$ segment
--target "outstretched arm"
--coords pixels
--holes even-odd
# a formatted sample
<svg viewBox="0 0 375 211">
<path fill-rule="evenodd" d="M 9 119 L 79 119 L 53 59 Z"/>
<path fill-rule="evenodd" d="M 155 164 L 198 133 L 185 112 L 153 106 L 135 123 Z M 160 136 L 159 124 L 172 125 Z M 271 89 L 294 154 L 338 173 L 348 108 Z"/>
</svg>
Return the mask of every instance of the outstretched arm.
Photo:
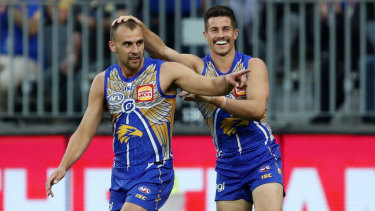
<svg viewBox="0 0 375 211">
<path fill-rule="evenodd" d="M 112 25 L 131 19 L 135 20 L 141 27 L 144 36 L 145 44 L 145 48 L 147 52 L 149 52 L 152 57 L 157 58 L 168 61 L 177 62 L 185 65 L 192 69 L 196 72 L 200 74 L 203 70 L 204 66 L 203 60 L 195 55 L 189 54 L 182 54 L 167 46 L 161 39 L 161 38 L 146 27 L 143 22 L 133 16 L 121 16 L 113 22 Z"/>
<path fill-rule="evenodd" d="M 94 80 L 90 90 L 88 106 L 83 118 L 80 124 L 77 129 L 71 137 L 65 153 L 59 166 L 49 177 L 46 182 L 47 196 L 51 195 L 53 198 L 52 186 L 58 182 L 63 178 L 70 167 L 79 159 L 86 149 L 94 136 L 101 121 L 104 109 L 103 107 L 104 93 L 104 71 L 96 76 Z"/>
<path fill-rule="evenodd" d="M 221 108 L 222 109 L 235 116 L 250 120 L 260 121 L 266 113 L 266 109 L 269 95 L 269 88 L 268 73 L 265 63 L 260 59 L 254 58 L 249 61 L 249 68 L 252 71 L 247 75 L 248 77 L 246 81 L 246 100 L 239 100 L 227 98 L 223 96 L 218 96 L 214 97 L 210 96 L 199 96 L 190 94 L 185 92 L 180 94 L 179 96 L 189 101 L 197 101 L 210 103 Z"/>
<path fill-rule="evenodd" d="M 216 77 L 208 77 L 204 76 L 194 73 L 191 69 L 186 66 L 179 63 L 173 62 L 164 62 L 161 67 L 161 72 L 160 79 L 162 88 L 165 92 L 169 89 L 175 85 L 189 92 L 200 95 L 223 95 L 227 94 L 235 87 L 243 89 L 246 85 L 246 78 L 244 75 L 251 71 L 249 70 L 238 72 L 232 73 L 227 75 Z"/>
</svg>

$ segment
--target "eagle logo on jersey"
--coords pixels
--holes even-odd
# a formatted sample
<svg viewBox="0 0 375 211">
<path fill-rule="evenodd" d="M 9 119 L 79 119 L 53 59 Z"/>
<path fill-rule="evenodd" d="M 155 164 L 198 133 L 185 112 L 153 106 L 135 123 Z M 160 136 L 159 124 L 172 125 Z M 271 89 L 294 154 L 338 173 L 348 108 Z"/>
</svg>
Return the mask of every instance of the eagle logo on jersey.
<svg viewBox="0 0 375 211">
<path fill-rule="evenodd" d="M 121 125 L 118 129 L 117 133 L 118 137 L 118 139 L 121 143 L 125 142 L 126 143 L 128 142 L 129 138 L 134 137 L 142 137 L 143 135 L 143 133 L 136 128 L 128 125 Z"/>
<path fill-rule="evenodd" d="M 228 117 L 230 118 L 225 118 L 225 119 L 221 121 L 221 128 L 223 129 L 223 133 L 228 135 L 228 136 L 236 134 L 238 127 L 246 126 L 250 123 L 248 122 L 250 121 L 235 117 Z"/>
</svg>

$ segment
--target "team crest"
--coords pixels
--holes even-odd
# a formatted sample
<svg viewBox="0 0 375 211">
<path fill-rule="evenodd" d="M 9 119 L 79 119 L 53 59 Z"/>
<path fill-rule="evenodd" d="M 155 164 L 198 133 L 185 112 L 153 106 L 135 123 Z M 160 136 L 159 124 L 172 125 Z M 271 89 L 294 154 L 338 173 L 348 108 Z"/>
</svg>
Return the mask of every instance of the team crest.
<svg viewBox="0 0 375 211">
<path fill-rule="evenodd" d="M 247 95 L 246 94 L 246 89 L 242 89 L 234 88 L 234 92 L 236 97 L 239 97 Z"/>
<path fill-rule="evenodd" d="M 153 85 L 151 84 L 148 85 L 140 86 L 137 87 L 137 100 L 135 101 L 140 102 L 150 101 L 154 100 L 153 87 Z"/>
</svg>

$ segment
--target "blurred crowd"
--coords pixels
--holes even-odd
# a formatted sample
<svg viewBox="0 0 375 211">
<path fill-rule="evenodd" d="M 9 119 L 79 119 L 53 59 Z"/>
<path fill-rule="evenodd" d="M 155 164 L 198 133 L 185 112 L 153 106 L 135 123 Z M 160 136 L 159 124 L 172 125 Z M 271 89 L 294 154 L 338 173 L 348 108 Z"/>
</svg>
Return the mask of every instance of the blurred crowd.
<svg viewBox="0 0 375 211">
<path fill-rule="evenodd" d="M 131 14 L 141 19 L 144 15 L 143 7 L 146 1 L 140 0 L 132 1 L 131 5 L 125 5 L 129 1 L 79 0 L 14 0 L 0 4 L 0 112 L 7 112 L 8 102 L 8 94 L 14 94 L 16 98 L 15 104 L 16 108 L 21 106 L 16 100 L 26 92 L 36 95 L 35 87 L 38 71 L 43 70 L 43 76 L 45 83 L 45 96 L 51 96 L 52 77 L 56 76 L 52 70 L 56 59 L 52 56 L 58 51 L 57 57 L 59 97 L 59 109 L 65 112 L 67 95 L 67 78 L 73 76 L 74 80 L 74 110 L 80 111 L 81 93 L 80 89 L 82 64 L 85 56 L 91 67 L 95 67 L 99 49 L 102 49 L 103 70 L 113 61 L 108 46 L 110 24 L 113 19 L 121 15 Z M 344 82 L 346 78 L 344 70 L 345 58 L 345 40 L 344 35 L 346 15 L 350 16 L 351 26 L 350 30 L 351 40 L 350 65 L 351 73 L 359 76 L 359 68 L 361 59 L 365 59 L 366 79 L 366 111 L 369 115 L 364 115 L 364 121 L 375 122 L 374 76 L 375 68 L 375 58 L 374 54 L 375 38 L 372 33 L 375 29 L 374 8 L 375 3 L 370 1 L 366 3 L 366 25 L 367 29 L 365 58 L 360 58 L 360 6 L 359 1 L 348 1 L 342 2 L 335 1 L 319 3 L 320 15 L 319 19 L 321 38 L 320 48 L 321 80 L 320 106 L 321 114 L 312 119 L 312 123 L 330 122 L 332 116 L 328 111 L 333 107 L 338 110 L 345 100 Z M 275 51 L 267 53 L 267 0 L 254 1 L 250 0 L 237 1 L 233 0 L 215 0 L 209 1 L 197 0 L 192 4 L 190 1 L 181 1 L 181 17 L 188 17 L 194 14 L 198 17 L 202 17 L 208 5 L 225 4 L 233 8 L 238 18 L 243 20 L 243 30 L 240 34 L 244 37 L 244 53 L 250 54 L 254 51 L 253 27 L 255 14 L 259 19 L 259 32 L 257 42 L 259 52 L 258 57 L 266 59 L 267 54 L 271 53 L 277 69 L 282 69 L 285 59 L 284 48 L 290 48 L 292 53 L 292 65 L 298 65 L 299 31 L 300 27 L 299 18 L 301 14 L 299 4 L 291 4 L 290 16 L 286 17 L 284 13 L 283 0 L 277 0 L 273 8 L 275 21 L 274 40 Z M 314 38 L 314 8 L 312 3 L 306 3 L 305 11 L 306 37 L 306 60 L 313 60 Z M 175 0 L 165 0 L 166 23 L 167 29 L 165 40 L 167 45 L 173 47 L 175 42 L 174 24 Z M 149 7 L 150 29 L 159 34 L 159 0 L 149 0 Z M 43 24 L 43 40 L 44 44 L 42 68 L 38 68 L 38 37 L 40 33 L 39 21 L 42 16 Z M 289 22 L 290 36 L 289 46 L 285 46 L 284 39 L 284 25 Z M 331 105 L 329 88 L 331 81 L 335 81 L 335 105 Z M 336 51 L 334 60 L 335 79 L 329 71 L 332 50 Z M 335 49 L 330 49 L 329 36 L 332 29 L 335 29 Z M 52 34 L 57 32 L 59 36 L 57 49 L 53 48 Z M 22 85 L 26 76 L 31 83 L 31 89 L 25 89 Z M 88 42 L 87 55 L 83 55 L 83 42 Z M 102 32 L 103 41 L 100 46 L 97 41 L 99 35 L 98 31 Z M 67 37 L 68 31 L 72 30 L 71 37 Z M 50 109 L 51 105 L 46 104 L 46 110 Z M 198 52 L 199 56 L 203 56 L 203 52 Z M 196 8 L 190 8 L 193 4 Z"/>
</svg>

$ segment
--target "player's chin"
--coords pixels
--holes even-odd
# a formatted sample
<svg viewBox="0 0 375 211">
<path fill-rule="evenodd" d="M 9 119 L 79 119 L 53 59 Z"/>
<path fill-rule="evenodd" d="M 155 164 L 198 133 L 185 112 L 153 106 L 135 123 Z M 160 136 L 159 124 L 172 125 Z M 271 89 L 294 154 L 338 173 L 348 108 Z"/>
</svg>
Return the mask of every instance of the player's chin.
<svg viewBox="0 0 375 211">
<path fill-rule="evenodd" d="M 139 66 L 140 62 L 140 59 L 132 59 L 130 60 L 129 61 L 130 65 L 135 66 Z"/>
<path fill-rule="evenodd" d="M 229 49 L 226 48 L 224 49 L 219 48 L 219 49 L 216 48 L 215 50 L 216 54 L 223 56 L 228 54 L 229 53 Z"/>
</svg>

